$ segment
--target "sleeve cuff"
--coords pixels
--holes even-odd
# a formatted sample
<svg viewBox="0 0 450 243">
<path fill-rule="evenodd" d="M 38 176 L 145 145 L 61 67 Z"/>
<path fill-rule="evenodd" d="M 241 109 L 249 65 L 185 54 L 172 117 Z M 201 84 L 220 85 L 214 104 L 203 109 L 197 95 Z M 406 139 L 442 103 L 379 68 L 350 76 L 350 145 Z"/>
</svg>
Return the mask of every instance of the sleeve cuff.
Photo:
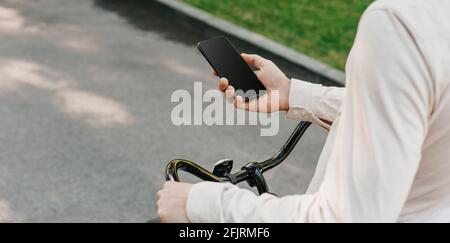
<svg viewBox="0 0 450 243">
<path fill-rule="evenodd" d="M 290 108 L 294 108 L 305 107 L 310 109 L 314 105 L 312 101 L 313 99 L 313 94 L 314 86 L 317 86 L 317 84 L 306 82 L 300 80 L 292 79 L 289 96 L 289 106 Z"/>
<path fill-rule="evenodd" d="M 193 186 L 189 194 L 186 207 L 187 215 L 189 219 L 192 223 L 219 223 L 223 222 L 222 203 L 222 195 L 224 191 L 233 186 L 234 185 L 223 183 L 203 182 Z"/>
<path fill-rule="evenodd" d="M 331 126 L 325 123 L 316 115 L 318 108 L 316 102 L 315 102 L 317 91 L 324 88 L 320 85 L 302 81 L 300 80 L 292 79 L 289 96 L 289 110 L 287 113 L 287 117 L 290 119 L 309 121 L 317 124 L 329 130 Z"/>
</svg>

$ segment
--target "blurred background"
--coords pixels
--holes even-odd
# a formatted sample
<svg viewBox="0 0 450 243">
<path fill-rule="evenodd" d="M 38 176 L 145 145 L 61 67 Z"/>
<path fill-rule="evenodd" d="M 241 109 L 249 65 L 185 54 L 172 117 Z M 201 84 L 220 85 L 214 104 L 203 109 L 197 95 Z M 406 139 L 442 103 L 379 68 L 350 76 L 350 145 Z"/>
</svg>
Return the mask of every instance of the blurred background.
<svg viewBox="0 0 450 243">
<path fill-rule="evenodd" d="M 197 23 L 193 23 L 154 1 L 144 0 L 0 0 L 0 222 L 143 222 L 156 216 L 155 197 L 164 181 L 163 168 L 171 160 L 177 158 L 191 159 L 210 169 L 215 161 L 226 158 L 234 159 L 236 170 L 248 162 L 262 160 L 272 156 L 283 144 L 298 123 L 285 119 L 281 113 L 281 131 L 276 137 L 260 137 L 260 128 L 256 126 L 209 127 L 205 126 L 176 127 L 171 123 L 170 114 L 175 104 L 170 102 L 171 94 L 178 89 L 193 91 L 193 81 L 202 81 L 205 89 L 216 89 L 217 79 L 211 75 L 211 69 L 194 47 L 197 42 L 220 34 Z M 183 2 L 258 33 L 334 67 L 342 70 L 355 34 L 359 17 L 371 0 L 279 0 L 184 0 Z M 271 190 L 281 196 L 302 193 L 306 190 L 327 135 L 326 130 L 313 126 L 289 159 L 267 175 Z M 314 79 L 314 75 L 308 71 L 243 41 L 231 38 L 241 52 L 260 54 L 275 61 L 288 75 L 306 80 Z M 338 85 L 330 81 L 315 79 L 325 85 Z"/>
</svg>

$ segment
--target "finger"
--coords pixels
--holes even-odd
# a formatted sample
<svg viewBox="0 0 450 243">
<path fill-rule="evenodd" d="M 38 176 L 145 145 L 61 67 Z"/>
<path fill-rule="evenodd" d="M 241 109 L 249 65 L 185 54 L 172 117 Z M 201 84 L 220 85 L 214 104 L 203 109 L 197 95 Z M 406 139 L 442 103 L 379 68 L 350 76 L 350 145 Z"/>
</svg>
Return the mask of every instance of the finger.
<svg viewBox="0 0 450 243">
<path fill-rule="evenodd" d="M 243 97 L 237 95 L 235 103 L 236 108 L 243 110 L 244 110 L 252 112 L 257 112 L 258 110 L 257 98 L 247 102 L 246 103 Z"/>
<path fill-rule="evenodd" d="M 249 102 L 245 102 L 244 98 L 241 96 L 237 96 L 236 98 L 236 102 L 233 104 L 237 107 L 236 108 L 243 110 L 249 111 L 253 111 L 255 110 L 251 110 L 251 108 L 249 104 Z"/>
<path fill-rule="evenodd" d="M 219 85 L 219 89 L 220 91 L 225 92 L 227 89 L 229 85 L 229 83 L 227 79 L 226 78 L 222 78 L 221 80 L 220 78 Z"/>
<path fill-rule="evenodd" d="M 247 109 L 248 111 L 253 112 L 258 112 L 259 110 L 259 99 L 256 98 L 251 100 L 246 103 Z"/>
<path fill-rule="evenodd" d="M 227 101 L 232 104 L 234 103 L 235 95 L 235 90 L 233 86 L 228 86 L 228 87 L 225 92 L 225 96 Z"/>
<path fill-rule="evenodd" d="M 243 97 L 239 96 L 237 96 L 235 100 L 235 103 L 234 104 L 236 108 L 243 110 L 248 110 L 248 108 L 246 102 L 245 102 Z"/>
<path fill-rule="evenodd" d="M 244 60 L 249 64 L 254 66 L 258 68 L 262 68 L 265 64 L 267 61 L 268 60 L 258 55 L 250 54 L 246 54 L 244 53 L 241 55 Z"/>
<path fill-rule="evenodd" d="M 236 101 L 235 106 L 239 109 L 240 109 L 252 112 L 267 112 L 271 109 L 267 106 L 268 104 L 268 98 L 267 94 L 264 95 L 256 99 L 253 99 L 247 102 L 245 102 L 243 98 L 239 96 L 237 98 L 236 96 Z"/>
</svg>

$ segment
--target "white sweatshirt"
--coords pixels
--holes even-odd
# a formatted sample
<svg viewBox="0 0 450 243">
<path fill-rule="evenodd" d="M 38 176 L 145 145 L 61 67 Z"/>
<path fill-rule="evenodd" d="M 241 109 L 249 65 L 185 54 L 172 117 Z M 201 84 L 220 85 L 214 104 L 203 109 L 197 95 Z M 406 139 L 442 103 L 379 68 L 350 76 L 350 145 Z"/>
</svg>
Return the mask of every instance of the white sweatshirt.
<svg viewBox="0 0 450 243">
<path fill-rule="evenodd" d="M 333 122 L 328 139 L 321 156 L 312 182 L 307 194 L 278 198 L 271 195 L 257 196 L 251 192 L 232 185 L 206 182 L 195 185 L 190 192 L 187 204 L 188 217 L 193 222 L 450 222 L 450 0 L 380 0 L 372 4 L 362 17 L 355 42 L 348 60 L 346 70 L 347 88 L 329 88 L 314 84 L 293 80 L 290 95 L 290 110 L 287 117 L 296 119 L 309 120 L 324 126 L 319 118 Z"/>
</svg>

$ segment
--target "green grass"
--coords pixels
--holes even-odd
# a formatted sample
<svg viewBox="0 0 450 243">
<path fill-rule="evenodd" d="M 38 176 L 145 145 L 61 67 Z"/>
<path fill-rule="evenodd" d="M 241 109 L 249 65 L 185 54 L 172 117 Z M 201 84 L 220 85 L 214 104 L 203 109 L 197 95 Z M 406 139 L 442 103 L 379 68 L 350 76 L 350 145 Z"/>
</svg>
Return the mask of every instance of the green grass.
<svg viewBox="0 0 450 243">
<path fill-rule="evenodd" d="M 359 18 L 365 9 L 373 0 L 182 0 L 190 4 L 243 27 L 263 35 L 341 70 L 344 69 L 346 59 L 354 39 Z"/>
</svg>

